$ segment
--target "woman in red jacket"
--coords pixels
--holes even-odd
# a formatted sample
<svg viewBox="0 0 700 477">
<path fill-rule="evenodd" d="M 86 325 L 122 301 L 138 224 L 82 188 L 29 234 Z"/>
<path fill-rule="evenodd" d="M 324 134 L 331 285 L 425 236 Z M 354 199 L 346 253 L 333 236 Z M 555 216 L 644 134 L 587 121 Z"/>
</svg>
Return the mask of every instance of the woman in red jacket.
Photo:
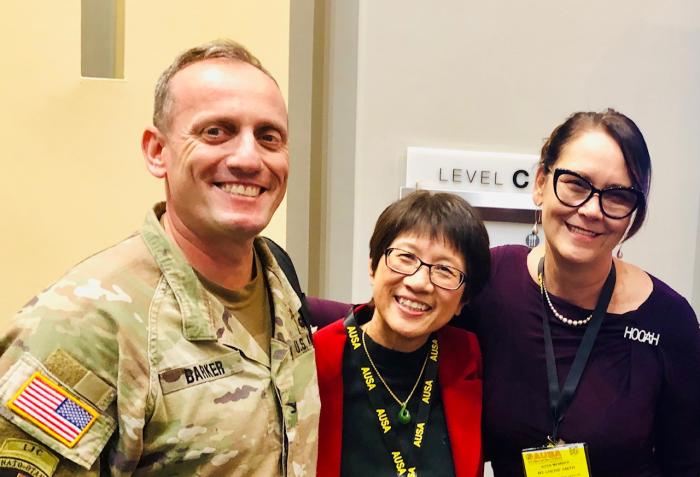
<svg viewBox="0 0 700 477">
<path fill-rule="evenodd" d="M 322 477 L 349 476 L 449 476 L 470 477 L 482 475 L 481 420 L 482 381 L 480 352 L 475 338 L 471 333 L 445 325 L 484 285 L 489 274 L 488 235 L 482 223 L 468 203 L 455 195 L 418 191 L 390 205 L 379 217 L 370 242 L 369 274 L 373 290 L 371 303 L 354 308 L 346 317 L 317 332 L 314 337 L 322 406 L 319 442 L 318 475 Z"/>
</svg>

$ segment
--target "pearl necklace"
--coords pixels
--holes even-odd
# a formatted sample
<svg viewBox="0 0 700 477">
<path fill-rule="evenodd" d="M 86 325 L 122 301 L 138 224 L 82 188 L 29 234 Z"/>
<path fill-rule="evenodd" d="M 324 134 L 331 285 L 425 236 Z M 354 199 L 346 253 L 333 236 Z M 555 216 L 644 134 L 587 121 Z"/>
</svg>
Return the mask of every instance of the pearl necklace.
<svg viewBox="0 0 700 477">
<path fill-rule="evenodd" d="M 564 323 L 573 326 L 582 326 L 587 324 L 592 319 L 593 315 L 591 312 L 586 318 L 579 320 L 573 320 L 566 317 L 559 313 L 554 307 L 552 303 L 545 285 L 544 284 L 544 279 L 541 282 L 547 302 L 554 316 Z"/>
<path fill-rule="evenodd" d="M 400 409 L 398 413 L 398 421 L 402 424 L 408 424 L 411 420 L 411 415 L 407 408 L 407 405 L 414 393 L 420 381 L 426 366 L 430 353 L 427 352 L 420 372 L 414 385 L 405 401 L 401 401 L 390 388 L 375 365 L 370 355 L 365 342 L 365 332 L 363 329 L 362 334 L 362 345 L 369 362 L 379 379 L 393 399 L 400 405 Z"/>
</svg>

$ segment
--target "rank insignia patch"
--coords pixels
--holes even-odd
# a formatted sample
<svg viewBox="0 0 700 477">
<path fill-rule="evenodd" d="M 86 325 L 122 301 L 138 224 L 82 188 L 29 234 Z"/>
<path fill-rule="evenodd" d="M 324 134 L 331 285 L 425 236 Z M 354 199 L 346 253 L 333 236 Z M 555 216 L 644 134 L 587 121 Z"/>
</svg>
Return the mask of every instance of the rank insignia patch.
<svg viewBox="0 0 700 477">
<path fill-rule="evenodd" d="M 91 406 L 64 390 L 57 384 L 37 371 L 23 384 L 17 393 L 7 404 L 12 411 L 31 422 L 71 449 L 80 440 L 97 418 L 98 414 Z"/>
</svg>

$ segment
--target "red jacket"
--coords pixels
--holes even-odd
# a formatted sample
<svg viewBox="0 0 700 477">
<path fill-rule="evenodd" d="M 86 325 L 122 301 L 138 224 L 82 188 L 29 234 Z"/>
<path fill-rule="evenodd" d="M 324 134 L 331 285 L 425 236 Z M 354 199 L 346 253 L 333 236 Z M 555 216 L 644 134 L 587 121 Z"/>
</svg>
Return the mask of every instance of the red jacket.
<svg viewBox="0 0 700 477">
<path fill-rule="evenodd" d="M 479 477 L 483 475 L 482 445 L 481 437 L 482 369 L 480 350 L 475 336 L 469 332 L 448 326 L 437 332 L 440 354 L 438 369 L 439 382 L 455 470 L 457 477 Z M 321 405 L 317 477 L 336 477 L 340 475 L 341 461 L 343 406 L 343 384 L 342 361 L 346 337 L 342 319 L 316 332 L 314 338 Z M 422 462 L 429 463 L 431 458 L 425 455 Z"/>
</svg>

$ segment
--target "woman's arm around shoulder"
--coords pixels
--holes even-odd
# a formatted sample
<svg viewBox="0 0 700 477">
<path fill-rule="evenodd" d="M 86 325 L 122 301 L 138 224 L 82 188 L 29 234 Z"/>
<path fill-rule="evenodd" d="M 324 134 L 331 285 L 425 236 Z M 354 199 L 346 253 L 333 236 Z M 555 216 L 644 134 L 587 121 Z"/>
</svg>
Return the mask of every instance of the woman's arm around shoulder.
<svg viewBox="0 0 700 477">
<path fill-rule="evenodd" d="M 311 296 L 306 297 L 308 307 L 311 317 L 311 321 L 310 325 L 318 328 L 322 328 L 341 318 L 344 318 L 352 308 L 352 304 L 324 299 Z"/>
</svg>

